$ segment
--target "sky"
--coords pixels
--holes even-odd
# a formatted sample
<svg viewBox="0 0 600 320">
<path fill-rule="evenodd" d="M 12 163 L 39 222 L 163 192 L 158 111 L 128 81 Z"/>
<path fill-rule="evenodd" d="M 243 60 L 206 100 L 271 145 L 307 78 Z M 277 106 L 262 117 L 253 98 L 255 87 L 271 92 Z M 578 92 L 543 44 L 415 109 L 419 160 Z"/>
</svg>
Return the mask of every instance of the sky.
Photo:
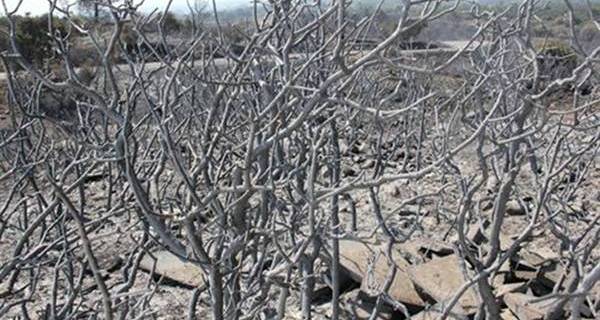
<svg viewBox="0 0 600 320">
<path fill-rule="evenodd" d="M 18 13 L 23 14 L 28 12 L 34 15 L 42 14 L 48 11 L 48 0 L 23 0 Z M 234 8 L 241 5 L 250 4 L 251 0 L 216 0 L 217 6 L 218 8 L 225 9 Z M 145 0 L 143 7 L 146 10 L 150 11 L 155 8 L 164 8 L 167 2 L 166 0 Z M 187 7 L 186 3 L 188 0 L 173 0 L 172 8 L 176 11 L 185 12 Z M 20 0 L 3 0 L 6 1 L 7 7 L 12 10 Z M 0 12 L 3 16 L 4 11 L 0 5 Z M 141 2 L 141 0 L 134 0 L 135 4 Z M 70 3 L 74 2 L 76 0 L 66 0 Z M 195 0 L 189 0 L 191 4 Z"/>
</svg>

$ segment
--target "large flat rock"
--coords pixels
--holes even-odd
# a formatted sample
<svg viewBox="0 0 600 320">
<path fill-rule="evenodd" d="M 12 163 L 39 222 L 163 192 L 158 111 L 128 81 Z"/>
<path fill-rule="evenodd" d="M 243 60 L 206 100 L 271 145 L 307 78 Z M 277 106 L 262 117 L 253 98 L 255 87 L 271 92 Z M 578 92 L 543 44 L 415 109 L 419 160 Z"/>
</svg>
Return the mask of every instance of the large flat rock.
<svg viewBox="0 0 600 320">
<path fill-rule="evenodd" d="M 400 302 L 423 307 L 425 303 L 416 290 L 410 276 L 407 271 L 410 266 L 408 262 L 394 252 L 392 261 L 395 265 L 396 269 L 394 277 L 387 293 L 392 298 Z M 391 275 L 392 267 L 388 258 L 381 252 L 375 259 L 372 270 L 363 279 L 361 283 L 361 290 L 367 294 L 373 296 L 377 296 L 383 291 L 387 278 Z"/>
<path fill-rule="evenodd" d="M 155 265 L 154 273 L 163 276 L 168 279 L 182 284 L 187 286 L 198 287 L 202 286 L 204 284 L 203 275 L 204 273 L 200 267 L 192 263 L 183 261 L 182 259 L 167 251 L 159 251 L 151 253 L 154 257 L 145 254 L 140 263 L 140 268 L 151 273 Z"/>
<path fill-rule="evenodd" d="M 441 306 L 452 299 L 466 281 L 459 265 L 459 257 L 455 255 L 450 255 L 445 257 L 434 259 L 424 264 L 411 266 L 408 270 L 416 286 L 423 290 L 437 301 Z M 458 302 L 458 307 L 453 308 L 453 312 L 460 314 L 471 314 L 476 312 L 479 306 L 478 297 L 472 286 L 462 295 Z"/>
<path fill-rule="evenodd" d="M 358 241 L 348 240 L 340 240 L 340 264 L 349 274 L 353 279 L 361 284 L 361 290 L 369 295 L 374 296 L 378 295 L 384 288 L 385 282 L 391 271 L 392 265 L 380 246 L 373 246 L 367 245 Z M 416 290 L 407 271 L 411 265 L 394 250 L 392 260 L 396 267 L 396 272 L 391 285 L 388 291 L 388 295 L 392 298 L 400 302 L 423 307 L 425 303 Z"/>
<path fill-rule="evenodd" d="M 371 246 L 361 242 L 353 240 L 339 240 L 340 264 L 353 280 L 359 283 L 362 282 L 363 277 L 368 270 L 370 260 L 377 254 L 378 250 L 376 246 Z"/>
</svg>

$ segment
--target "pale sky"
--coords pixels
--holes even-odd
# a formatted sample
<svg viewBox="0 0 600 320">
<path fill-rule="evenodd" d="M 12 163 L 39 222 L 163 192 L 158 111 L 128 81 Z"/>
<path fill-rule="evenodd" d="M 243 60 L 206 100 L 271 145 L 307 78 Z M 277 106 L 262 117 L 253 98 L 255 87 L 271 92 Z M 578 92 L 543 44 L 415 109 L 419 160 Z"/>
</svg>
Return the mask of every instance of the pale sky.
<svg viewBox="0 0 600 320">
<path fill-rule="evenodd" d="M 18 12 L 21 14 L 28 12 L 35 15 L 42 14 L 48 11 L 48 0 L 22 0 L 22 3 Z M 216 0 L 217 6 L 223 9 L 233 8 L 242 5 L 250 4 L 252 0 Z M 146 10 L 151 10 L 155 8 L 163 8 L 167 5 L 167 0 L 145 0 L 143 7 Z M 176 11 L 186 11 L 187 5 L 186 6 L 187 1 L 194 2 L 194 0 L 173 0 L 172 8 Z M 20 0 L 5 0 L 10 11 L 14 8 L 19 1 Z M 5 12 L 0 5 L 0 12 L 2 16 Z M 75 0 L 66 0 L 70 3 L 75 2 Z M 142 0 L 134 0 L 135 3 L 139 3 Z M 209 0 L 210 3 L 213 0 Z M 61 0 L 59 0 L 60 4 Z"/>
</svg>

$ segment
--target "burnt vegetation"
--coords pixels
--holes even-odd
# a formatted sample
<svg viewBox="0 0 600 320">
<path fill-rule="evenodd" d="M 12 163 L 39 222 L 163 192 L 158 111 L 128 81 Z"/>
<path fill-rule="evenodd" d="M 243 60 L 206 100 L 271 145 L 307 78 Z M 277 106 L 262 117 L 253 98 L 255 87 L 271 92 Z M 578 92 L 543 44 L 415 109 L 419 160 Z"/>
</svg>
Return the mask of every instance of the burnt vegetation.
<svg viewBox="0 0 600 320">
<path fill-rule="evenodd" d="M 249 8 L 222 11 L 216 1 L 189 1 L 184 13 L 168 0 L 160 10 L 142 11 L 139 1 L 84 0 L 74 4 L 48 0 L 48 15 L 20 15 L 1 0 L 4 15 L 0 20 L 2 98 L 0 112 L 0 319 L 149 319 L 598 319 L 600 315 L 600 163 L 600 96 L 597 66 L 600 49 L 600 7 L 591 1 L 511 1 L 493 5 L 448 0 L 352 1 L 273 0 L 252 2 Z"/>
</svg>

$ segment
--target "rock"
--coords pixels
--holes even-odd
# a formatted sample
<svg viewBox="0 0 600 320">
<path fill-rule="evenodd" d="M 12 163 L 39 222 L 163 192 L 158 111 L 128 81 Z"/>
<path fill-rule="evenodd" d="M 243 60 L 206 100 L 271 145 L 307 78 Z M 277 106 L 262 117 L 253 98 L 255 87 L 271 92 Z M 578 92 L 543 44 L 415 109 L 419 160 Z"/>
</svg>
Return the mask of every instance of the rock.
<svg viewBox="0 0 600 320">
<path fill-rule="evenodd" d="M 452 299 L 465 282 L 464 277 L 459 265 L 459 257 L 455 255 L 450 255 L 445 257 L 432 260 L 421 265 L 417 265 L 409 267 L 409 272 L 416 286 L 438 301 L 438 303 L 445 303 Z M 477 295 L 472 286 L 462 295 L 457 304 L 459 307 L 452 310 L 458 314 L 467 315 L 475 313 L 479 307 L 479 303 Z"/>
<path fill-rule="evenodd" d="M 405 157 L 405 151 L 401 151 L 403 150 L 396 152 L 392 157 L 391 159 L 394 161 L 400 161 L 404 159 Z"/>
<path fill-rule="evenodd" d="M 390 168 L 395 169 L 399 166 L 396 163 L 390 162 L 385 161 L 384 164 L 385 168 Z"/>
<path fill-rule="evenodd" d="M 354 290 L 343 297 L 342 302 L 342 307 L 347 314 L 347 317 L 341 317 L 343 318 L 361 320 L 366 320 L 370 319 L 371 314 L 374 310 L 375 304 L 374 300 L 366 296 L 358 290 Z M 375 319 L 380 320 L 389 320 L 394 319 L 393 311 L 389 306 L 382 304 L 377 316 Z"/>
<path fill-rule="evenodd" d="M 492 279 L 492 285 L 497 288 L 501 286 L 505 283 L 511 272 L 510 264 L 510 260 L 506 260 L 500 267 Z"/>
<path fill-rule="evenodd" d="M 531 281 L 535 279 L 536 279 L 537 275 L 538 275 L 536 271 L 524 270 L 517 270 L 515 271 L 514 272 L 514 276 L 520 281 Z"/>
<path fill-rule="evenodd" d="M 343 166 L 342 171 L 342 176 L 345 177 L 353 177 L 357 176 L 357 171 L 353 168 L 349 166 Z"/>
<path fill-rule="evenodd" d="M 145 255 L 140 262 L 140 268 L 151 273 L 155 265 L 154 273 L 157 274 L 186 286 L 197 287 L 204 285 L 203 275 L 204 273 L 200 267 L 190 262 L 186 262 L 176 256 L 168 251 L 158 251 L 151 254 L 155 257 L 154 258 L 149 255 Z"/>
<path fill-rule="evenodd" d="M 500 249 L 503 251 L 508 251 L 514 242 L 514 236 L 512 235 L 507 234 L 503 232 L 501 232 L 499 237 L 500 239 Z"/>
<path fill-rule="evenodd" d="M 105 268 L 104 269 L 106 272 L 111 273 L 119 270 L 122 266 L 124 262 L 122 258 L 118 256 L 115 256 L 109 260 Z"/>
<path fill-rule="evenodd" d="M 537 268 L 528 264 L 527 262 L 522 260 L 517 260 L 519 261 L 515 261 L 515 264 L 513 268 L 513 273 L 516 278 L 526 281 L 530 281 L 534 279 L 538 276 L 539 273 Z"/>
<path fill-rule="evenodd" d="M 498 179 L 496 177 L 492 176 L 490 177 L 489 177 L 486 183 L 486 190 L 490 193 L 495 193 L 498 191 L 499 183 Z"/>
<path fill-rule="evenodd" d="M 347 140 L 341 139 L 339 141 L 339 147 L 341 155 L 346 156 L 348 156 L 350 153 L 350 149 L 346 141 Z"/>
<path fill-rule="evenodd" d="M 519 319 L 515 317 L 513 313 L 507 308 L 501 310 L 500 317 L 501 320 L 519 320 Z"/>
<path fill-rule="evenodd" d="M 564 267 L 557 263 L 552 265 L 542 267 L 538 279 L 548 290 L 552 290 L 559 281 L 560 281 L 563 276 L 564 271 Z M 596 302 L 600 301 L 600 282 L 596 282 L 596 284 L 592 288 L 588 296 L 591 300 Z M 564 290 L 566 286 L 574 280 L 574 274 L 570 272 L 568 274 L 564 275 L 564 279 L 561 286 L 561 290 Z M 587 317 L 591 317 L 592 313 L 590 309 L 585 305 L 583 305 L 581 311 L 583 315 Z M 568 308 L 568 305 L 564 307 Z"/>
<path fill-rule="evenodd" d="M 526 263 L 533 267 L 540 267 L 544 265 L 548 265 L 557 263 L 558 255 L 554 255 L 550 252 L 547 252 L 545 248 L 541 248 L 536 250 L 536 252 L 524 249 L 519 252 L 519 256 L 526 261 Z"/>
<path fill-rule="evenodd" d="M 359 168 L 363 170 L 370 169 L 374 168 L 377 162 L 376 160 L 371 159 L 369 160 L 368 160 L 363 164 Z"/>
<path fill-rule="evenodd" d="M 555 264 L 542 268 L 540 279 L 544 284 L 550 288 L 553 288 L 555 284 L 559 281 L 563 275 L 565 271 L 563 266 L 559 264 Z M 592 288 L 590 294 L 593 301 L 600 301 L 600 282 L 596 282 L 596 283 Z M 573 273 L 569 272 L 565 277 L 563 284 L 564 288 L 565 284 L 571 282 L 573 279 Z"/>
<path fill-rule="evenodd" d="M 401 252 L 406 253 L 412 256 L 417 257 L 431 259 L 435 253 L 435 255 L 441 257 L 450 255 L 454 253 L 454 251 L 452 247 L 442 242 L 430 239 L 421 239 L 417 240 L 407 241 L 398 245 L 397 247 Z"/>
<path fill-rule="evenodd" d="M 535 297 L 521 293 L 508 293 L 504 295 L 504 302 L 516 317 L 521 320 L 542 320 L 546 312 L 553 302 L 549 299 L 544 301 L 536 302 L 529 302 L 532 300 L 537 298 Z"/>
<path fill-rule="evenodd" d="M 436 320 L 440 319 L 442 314 L 444 310 L 442 305 L 437 304 L 430 307 L 410 317 L 413 320 Z M 457 320 L 461 320 L 468 318 L 463 315 L 451 312 L 446 319 Z"/>
<path fill-rule="evenodd" d="M 350 148 L 350 152 L 354 154 L 360 154 L 365 153 L 367 152 L 369 147 L 367 143 L 362 143 L 358 142 L 353 144 L 352 145 Z"/>
<path fill-rule="evenodd" d="M 427 213 L 424 206 L 414 205 L 405 205 L 399 210 L 394 211 L 400 216 L 423 216 L 427 214 Z"/>
<path fill-rule="evenodd" d="M 528 208 L 525 207 L 521 205 L 518 201 L 514 200 L 509 200 L 506 204 L 505 212 L 506 212 L 508 216 L 520 216 L 524 215 L 528 212 Z M 492 209 L 494 206 L 494 201 L 488 201 L 490 202 L 485 202 L 485 206 L 481 209 L 485 211 Z"/>
<path fill-rule="evenodd" d="M 4 299 L 10 296 L 13 292 L 10 290 L 9 289 L 9 285 L 8 281 L 4 281 L 0 283 L 0 299 Z"/>
<path fill-rule="evenodd" d="M 371 246 L 361 242 L 353 240 L 339 240 L 340 264 L 353 280 L 359 283 L 362 282 L 363 276 L 367 271 L 370 259 L 377 253 L 378 249 L 372 249 Z"/>
<path fill-rule="evenodd" d="M 515 264 L 514 273 L 517 278 L 528 280 L 537 280 L 546 287 L 551 289 L 558 280 L 562 274 L 563 270 L 559 263 L 559 255 L 547 248 L 541 247 L 533 251 L 525 248 L 520 250 L 517 257 L 513 257 Z"/>
<path fill-rule="evenodd" d="M 523 207 L 519 202 L 514 200 L 511 200 L 506 203 L 506 213 L 510 216 L 517 216 L 526 215 L 527 211 L 528 211 L 527 208 Z"/>
<path fill-rule="evenodd" d="M 474 243 L 478 245 L 483 243 L 484 242 L 488 241 L 487 236 L 486 236 L 484 231 L 487 229 L 490 224 L 489 220 L 485 219 L 481 222 L 482 223 L 471 225 L 469 228 L 466 235 L 465 235 L 467 239 L 471 240 Z"/>
<path fill-rule="evenodd" d="M 390 271 L 390 267 L 387 258 L 379 246 L 370 247 L 363 243 L 351 240 L 342 240 L 339 242 L 340 250 L 340 264 L 349 274 L 354 280 L 361 283 L 361 289 L 366 293 L 370 295 L 378 295 L 384 284 L 387 276 Z M 394 252 L 393 256 L 393 260 L 397 268 L 396 273 L 388 293 L 391 298 L 403 303 L 424 307 L 425 303 L 416 290 L 407 272 L 407 270 L 410 265 L 405 259 L 401 257 L 399 252 Z"/>
<path fill-rule="evenodd" d="M 411 266 L 408 262 L 397 253 L 394 253 L 393 261 L 396 265 L 396 272 L 391 285 L 388 291 L 388 295 L 393 299 L 403 303 L 418 306 L 422 306 L 426 304 L 417 292 L 411 279 L 406 270 Z M 375 259 L 373 265 L 372 272 L 368 272 L 361 283 L 361 289 L 367 294 L 374 297 L 378 296 L 382 291 L 387 278 L 391 272 L 391 268 L 389 264 L 388 259 L 382 252 Z"/>
<path fill-rule="evenodd" d="M 490 220 L 484 219 L 480 223 L 471 225 L 467 230 L 465 236 L 468 240 L 472 241 L 474 244 L 479 245 L 486 243 L 489 243 L 489 232 L 487 232 L 491 224 Z M 517 235 L 510 235 L 502 231 L 501 231 L 499 236 L 500 240 L 500 249 L 503 251 L 507 251 L 514 242 L 513 238 Z"/>
<path fill-rule="evenodd" d="M 380 188 L 383 193 L 392 197 L 397 198 L 401 196 L 402 195 L 401 190 L 399 185 L 395 184 L 385 184 L 380 187 Z"/>
<path fill-rule="evenodd" d="M 544 282 L 550 287 L 553 287 L 560 279 L 563 275 L 564 271 L 563 267 L 557 264 L 551 266 L 549 266 L 542 269 L 541 277 Z"/>
<path fill-rule="evenodd" d="M 109 176 L 107 174 L 102 172 L 97 172 L 99 173 L 91 173 L 87 175 L 83 178 L 83 183 L 86 184 L 90 183 L 99 182 L 103 180 Z"/>
<path fill-rule="evenodd" d="M 527 282 L 518 282 L 514 283 L 502 284 L 495 289 L 495 296 L 497 297 L 501 297 L 505 295 L 505 294 L 519 292 L 519 293 L 523 293 L 526 291 L 527 287 Z"/>
<path fill-rule="evenodd" d="M 311 304 L 321 305 L 325 304 L 331 301 L 333 285 L 331 279 L 331 269 L 327 268 L 326 270 L 319 270 L 318 269 L 314 272 L 318 274 L 322 274 L 322 277 L 317 279 L 317 283 L 315 285 L 315 289 L 312 296 Z M 353 280 L 348 273 L 342 270 L 339 274 L 339 281 L 338 285 L 340 294 L 342 295 L 349 291 L 353 290 L 359 287 L 361 284 Z"/>
<path fill-rule="evenodd" d="M 353 161 L 358 164 L 364 163 L 366 161 L 366 157 L 365 157 L 361 155 L 356 155 L 352 157 Z"/>
</svg>

